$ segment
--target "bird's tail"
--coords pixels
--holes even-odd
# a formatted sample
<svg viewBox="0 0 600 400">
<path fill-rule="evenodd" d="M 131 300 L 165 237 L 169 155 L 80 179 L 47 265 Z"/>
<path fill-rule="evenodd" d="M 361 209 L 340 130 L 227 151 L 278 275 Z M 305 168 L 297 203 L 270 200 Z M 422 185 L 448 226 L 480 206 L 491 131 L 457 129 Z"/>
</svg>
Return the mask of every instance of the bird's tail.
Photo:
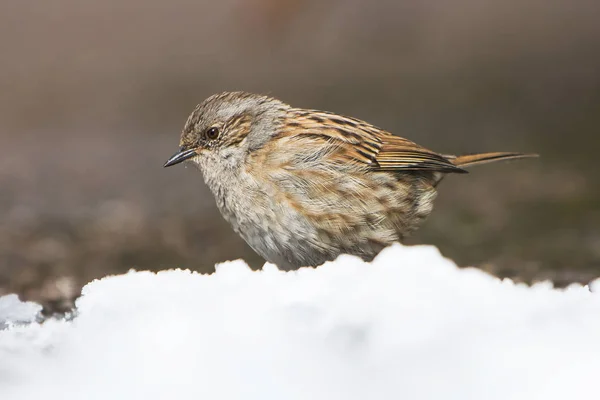
<svg viewBox="0 0 600 400">
<path fill-rule="evenodd" d="M 491 153 L 487 153 L 446 157 L 454 164 L 459 167 L 466 167 L 498 161 L 538 157 L 538 154 L 529 154 L 509 152 L 493 152 Z"/>
</svg>

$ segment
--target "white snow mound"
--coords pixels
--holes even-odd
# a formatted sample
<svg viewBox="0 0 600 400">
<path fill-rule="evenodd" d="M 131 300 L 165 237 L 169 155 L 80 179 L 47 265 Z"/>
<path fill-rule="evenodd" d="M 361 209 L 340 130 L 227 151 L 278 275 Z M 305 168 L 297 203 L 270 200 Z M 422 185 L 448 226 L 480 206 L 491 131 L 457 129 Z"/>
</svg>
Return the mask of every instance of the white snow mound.
<svg viewBox="0 0 600 400">
<path fill-rule="evenodd" d="M 502 281 L 476 269 L 459 269 L 430 246 L 404 247 L 397 244 L 385 250 L 370 264 L 345 255 L 316 269 L 307 268 L 285 274 L 267 263 L 262 271 L 252 272 L 242 260 L 218 265 L 216 274 L 202 275 L 176 269 L 159 273 L 134 272 L 89 283 L 77 303 L 77 314 L 72 320 L 34 322 L 38 307 L 23 306 L 12 297 L 0 299 L 0 314 L 6 328 L 0 331 L 0 398 L 13 400 L 84 399 L 413 399 L 532 399 L 599 398 L 600 344 L 600 279 L 589 287 L 573 286 L 561 291 L 546 283 L 530 287 Z"/>
</svg>

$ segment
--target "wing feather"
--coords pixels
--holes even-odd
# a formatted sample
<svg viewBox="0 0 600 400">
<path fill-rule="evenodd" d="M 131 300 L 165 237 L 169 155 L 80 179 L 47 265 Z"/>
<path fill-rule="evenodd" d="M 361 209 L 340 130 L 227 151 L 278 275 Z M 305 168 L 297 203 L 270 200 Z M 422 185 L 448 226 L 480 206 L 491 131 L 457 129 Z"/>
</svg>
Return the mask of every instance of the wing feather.
<svg viewBox="0 0 600 400">
<path fill-rule="evenodd" d="M 364 121 L 321 111 L 296 109 L 291 112 L 290 116 L 284 125 L 286 131 L 292 130 L 300 141 L 304 138 L 323 142 L 323 144 L 338 144 L 338 150 L 330 153 L 330 157 L 337 162 L 360 164 L 373 170 L 386 171 L 410 171 L 423 170 L 441 172 L 466 172 L 454 164 L 446 157 L 422 147 L 411 141 L 391 134 Z"/>
</svg>

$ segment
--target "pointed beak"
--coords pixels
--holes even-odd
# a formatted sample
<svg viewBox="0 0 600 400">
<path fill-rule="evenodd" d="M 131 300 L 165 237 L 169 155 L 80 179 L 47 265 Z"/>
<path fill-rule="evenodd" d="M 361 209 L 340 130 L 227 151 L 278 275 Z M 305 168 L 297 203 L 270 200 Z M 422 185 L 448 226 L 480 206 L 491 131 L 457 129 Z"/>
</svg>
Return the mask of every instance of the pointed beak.
<svg viewBox="0 0 600 400">
<path fill-rule="evenodd" d="M 197 155 L 196 149 L 189 149 L 185 150 L 182 148 L 179 149 L 181 150 L 169 158 L 166 162 L 163 167 L 169 167 L 180 163 L 193 157 Z"/>
</svg>

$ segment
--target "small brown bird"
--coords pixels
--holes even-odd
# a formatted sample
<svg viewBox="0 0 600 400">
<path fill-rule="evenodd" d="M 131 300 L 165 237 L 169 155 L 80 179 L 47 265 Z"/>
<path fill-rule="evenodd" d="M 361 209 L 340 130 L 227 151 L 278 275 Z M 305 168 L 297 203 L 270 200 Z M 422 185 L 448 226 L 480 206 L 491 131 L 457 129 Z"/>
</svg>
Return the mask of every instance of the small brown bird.
<svg viewBox="0 0 600 400">
<path fill-rule="evenodd" d="M 536 155 L 501 152 L 459 156 L 441 155 L 358 119 L 321 111 L 294 108 L 274 98 L 242 92 L 226 92 L 211 96 L 196 107 L 188 119 L 182 132 L 179 151 L 164 164 L 165 168 L 188 160 L 200 168 L 206 183 L 214 195 L 220 212 L 238 234 L 262 257 L 286 270 L 307 266 L 317 266 L 342 254 L 352 254 L 369 261 L 386 246 L 402 240 L 419 226 L 432 210 L 437 185 L 446 173 L 465 173 L 464 167 L 499 160 L 517 159 Z"/>
</svg>

